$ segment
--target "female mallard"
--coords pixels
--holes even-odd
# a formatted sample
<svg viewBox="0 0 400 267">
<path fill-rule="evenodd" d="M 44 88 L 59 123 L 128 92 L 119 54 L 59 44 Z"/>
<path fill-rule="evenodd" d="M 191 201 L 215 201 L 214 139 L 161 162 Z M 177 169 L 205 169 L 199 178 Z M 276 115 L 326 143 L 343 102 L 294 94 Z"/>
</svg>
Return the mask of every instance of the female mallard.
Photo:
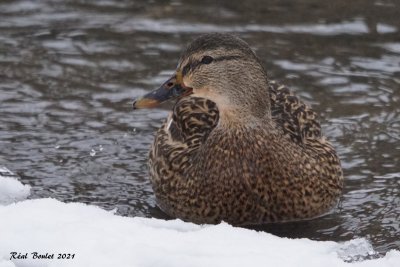
<svg viewBox="0 0 400 267">
<path fill-rule="evenodd" d="M 175 74 L 158 89 L 134 101 L 134 108 L 153 107 L 169 99 L 177 100 L 172 113 L 158 131 L 150 153 L 150 177 L 158 204 L 168 215 L 197 223 L 216 223 L 224 221 L 237 225 L 298 220 L 317 216 L 329 210 L 337 201 L 343 187 L 343 178 L 340 163 L 333 147 L 321 134 L 321 130 L 314 111 L 302 102 L 285 87 L 267 79 L 266 73 L 255 53 L 243 40 L 228 34 L 207 34 L 196 39 L 187 48 L 181 57 Z"/>
</svg>

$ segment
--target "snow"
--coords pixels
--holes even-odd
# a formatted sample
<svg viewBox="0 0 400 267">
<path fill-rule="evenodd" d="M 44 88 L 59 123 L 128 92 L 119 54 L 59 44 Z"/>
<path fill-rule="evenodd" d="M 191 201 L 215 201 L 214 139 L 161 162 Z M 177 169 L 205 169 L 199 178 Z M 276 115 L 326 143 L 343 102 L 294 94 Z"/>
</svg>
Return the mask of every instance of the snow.
<svg viewBox="0 0 400 267">
<path fill-rule="evenodd" d="M 6 205 L 12 203 L 16 201 L 22 200 L 28 197 L 30 193 L 30 186 L 21 184 L 17 179 L 18 177 L 5 167 L 0 167 L 0 205 Z"/>
<path fill-rule="evenodd" d="M 266 233 L 231 226 L 225 223 L 217 225 L 197 225 L 177 220 L 166 221 L 157 219 L 133 217 L 123 217 L 97 207 L 80 203 L 64 203 L 54 199 L 53 198 L 26 200 L 15 203 L 10 202 L 6 205 L 0 205 L 0 267 L 55 266 L 145 266 L 271 266 L 288 267 L 292 266 L 357 267 L 376 267 L 400 266 L 400 251 L 391 250 L 382 258 L 348 263 L 347 260 L 355 260 L 376 254 L 371 245 L 366 239 L 356 239 L 343 243 L 315 241 L 307 239 L 294 239 L 282 238 Z M 32 252 L 50 255 L 54 254 L 54 259 L 33 259 Z M 10 259 L 12 251 L 28 255 L 28 259 Z M 73 259 L 56 259 L 59 254 L 75 254 Z M 16 195 L 10 199 L 21 199 L 20 190 L 14 190 Z M 0 183 L 0 194 L 6 192 L 4 183 Z M 14 184 L 14 189 L 24 189 L 24 186 Z"/>
</svg>

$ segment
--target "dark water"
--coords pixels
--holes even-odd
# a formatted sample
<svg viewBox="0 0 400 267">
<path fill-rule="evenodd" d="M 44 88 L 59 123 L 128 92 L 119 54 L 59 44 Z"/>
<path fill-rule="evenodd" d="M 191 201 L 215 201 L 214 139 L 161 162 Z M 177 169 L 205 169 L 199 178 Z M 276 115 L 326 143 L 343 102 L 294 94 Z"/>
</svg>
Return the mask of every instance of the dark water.
<svg viewBox="0 0 400 267">
<path fill-rule="evenodd" d="M 180 51 L 186 43 L 198 34 L 211 31 L 235 32 L 248 41 L 262 59 L 271 77 L 287 84 L 320 114 L 325 133 L 335 145 L 342 160 L 346 179 L 344 193 L 339 206 L 333 213 L 311 221 L 267 226 L 260 228 L 282 236 L 311 238 L 318 240 L 346 240 L 356 237 L 367 237 L 380 253 L 400 247 L 400 2 L 379 0 L 329 1 L 306 0 L 300 1 L 181 1 L 0 1 L 0 165 L 8 167 L 34 188 L 32 198 L 51 197 L 64 201 L 78 201 L 101 206 L 107 209 L 117 208 L 120 214 L 129 216 L 164 217 L 157 208 L 147 176 L 146 157 L 154 132 L 167 114 L 167 110 L 131 111 L 131 103 L 133 98 L 161 84 L 175 68 Z"/>
</svg>

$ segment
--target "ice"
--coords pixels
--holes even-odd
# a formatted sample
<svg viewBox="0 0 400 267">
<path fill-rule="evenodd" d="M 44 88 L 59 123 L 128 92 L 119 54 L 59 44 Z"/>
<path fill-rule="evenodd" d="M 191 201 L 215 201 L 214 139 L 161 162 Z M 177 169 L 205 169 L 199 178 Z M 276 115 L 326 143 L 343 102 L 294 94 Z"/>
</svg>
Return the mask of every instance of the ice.
<svg viewBox="0 0 400 267">
<path fill-rule="evenodd" d="M 0 205 L 6 205 L 17 201 L 22 200 L 28 197 L 30 193 L 30 186 L 21 184 L 17 179 L 18 177 L 5 167 L 0 167 Z"/>
<path fill-rule="evenodd" d="M 378 257 L 378 253 L 374 250 L 371 244 L 367 239 L 363 238 L 359 238 L 345 242 L 337 251 L 339 257 L 348 262 L 353 262 L 368 259 L 374 258 Z"/>
</svg>

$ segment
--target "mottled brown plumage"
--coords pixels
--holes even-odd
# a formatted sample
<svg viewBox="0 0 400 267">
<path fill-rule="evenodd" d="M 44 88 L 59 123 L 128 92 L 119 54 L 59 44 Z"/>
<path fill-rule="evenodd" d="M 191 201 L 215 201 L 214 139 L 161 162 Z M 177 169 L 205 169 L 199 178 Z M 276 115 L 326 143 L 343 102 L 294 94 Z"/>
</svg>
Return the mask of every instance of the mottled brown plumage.
<svg viewBox="0 0 400 267">
<path fill-rule="evenodd" d="M 158 204 L 164 211 L 172 216 L 197 223 L 216 223 L 224 221 L 237 225 L 298 220 L 314 217 L 326 212 L 335 205 L 342 189 L 343 179 L 340 163 L 334 149 L 321 133 L 321 129 L 314 111 L 286 88 L 273 81 L 268 81 L 266 74 L 258 59 L 246 43 L 232 35 L 210 34 L 196 39 L 184 52 L 179 62 L 177 74 L 172 83 L 179 84 L 177 93 L 180 97 L 177 101 L 170 116 L 157 132 L 150 154 L 150 177 Z M 173 88 L 170 81 L 164 88 Z M 141 99 L 134 104 L 139 106 Z"/>
</svg>

